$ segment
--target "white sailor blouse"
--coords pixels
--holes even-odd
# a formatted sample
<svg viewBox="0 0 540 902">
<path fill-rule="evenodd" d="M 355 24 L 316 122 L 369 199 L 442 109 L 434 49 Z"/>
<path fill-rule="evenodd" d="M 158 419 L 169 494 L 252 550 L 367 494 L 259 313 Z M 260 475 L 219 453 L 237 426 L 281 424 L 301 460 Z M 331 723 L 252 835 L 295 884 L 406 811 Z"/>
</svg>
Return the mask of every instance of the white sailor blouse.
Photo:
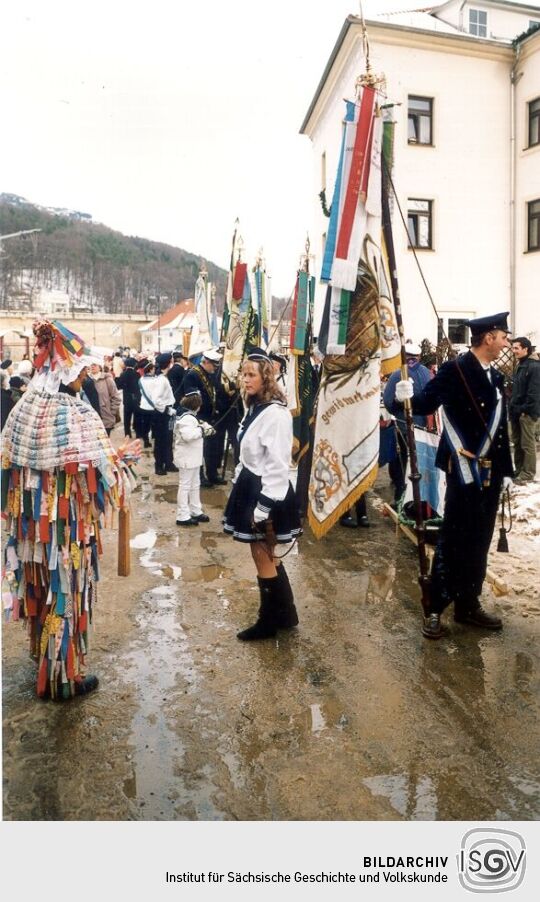
<svg viewBox="0 0 540 902">
<path fill-rule="evenodd" d="M 292 451 L 293 433 L 292 417 L 287 407 L 280 402 L 272 402 L 266 405 L 255 405 L 249 408 L 238 430 L 238 439 L 240 443 L 240 459 L 235 472 L 235 482 L 243 467 L 261 478 L 262 482 L 258 505 L 263 510 L 269 510 L 274 502 L 285 500 L 289 486 L 289 469 Z"/>
</svg>

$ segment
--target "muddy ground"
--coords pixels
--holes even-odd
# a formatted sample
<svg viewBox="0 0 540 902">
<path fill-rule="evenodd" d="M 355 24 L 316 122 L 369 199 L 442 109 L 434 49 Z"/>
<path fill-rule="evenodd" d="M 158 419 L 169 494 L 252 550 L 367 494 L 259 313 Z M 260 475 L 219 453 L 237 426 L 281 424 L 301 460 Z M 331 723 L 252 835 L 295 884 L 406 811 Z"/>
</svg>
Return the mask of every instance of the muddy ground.
<svg viewBox="0 0 540 902">
<path fill-rule="evenodd" d="M 377 510 L 390 495 L 384 474 L 369 497 L 370 529 L 348 530 L 337 527 L 319 543 L 308 530 L 286 560 L 301 619 L 298 629 L 261 643 L 239 643 L 235 631 L 253 621 L 258 602 L 250 551 L 222 534 L 219 526 L 227 489 L 203 490 L 203 502 L 212 522 L 190 530 L 175 527 L 176 476 L 154 477 L 148 455 L 140 466 L 140 484 L 133 498 L 131 577 L 116 577 L 116 534 L 106 540 L 88 669 L 101 677 L 97 693 L 61 705 L 34 699 L 34 668 L 20 624 L 3 626 L 3 817 L 9 820 L 243 820 L 536 819 L 540 814 L 538 765 L 538 643 L 540 618 L 538 537 L 516 535 L 510 556 L 492 553 L 489 566 L 509 580 L 509 593 L 495 599 L 487 586 L 484 601 L 504 616 L 505 630 L 497 635 L 451 623 L 448 638 L 435 643 L 421 637 L 415 550 Z"/>
</svg>

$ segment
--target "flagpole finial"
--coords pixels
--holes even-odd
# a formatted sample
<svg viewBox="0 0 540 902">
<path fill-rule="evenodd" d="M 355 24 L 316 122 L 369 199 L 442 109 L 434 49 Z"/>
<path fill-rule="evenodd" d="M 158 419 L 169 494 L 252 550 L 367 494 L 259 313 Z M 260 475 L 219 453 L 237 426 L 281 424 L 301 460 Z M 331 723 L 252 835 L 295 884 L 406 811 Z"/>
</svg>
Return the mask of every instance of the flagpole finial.
<svg viewBox="0 0 540 902">
<path fill-rule="evenodd" d="M 359 100 L 362 87 L 384 87 L 386 80 L 384 75 L 376 75 L 372 70 L 370 59 L 370 48 L 367 28 L 364 17 L 362 4 L 361 0 L 359 0 L 359 15 L 361 22 L 363 55 L 365 59 L 365 72 L 357 78 L 355 84 L 356 97 L 357 103 Z"/>
</svg>

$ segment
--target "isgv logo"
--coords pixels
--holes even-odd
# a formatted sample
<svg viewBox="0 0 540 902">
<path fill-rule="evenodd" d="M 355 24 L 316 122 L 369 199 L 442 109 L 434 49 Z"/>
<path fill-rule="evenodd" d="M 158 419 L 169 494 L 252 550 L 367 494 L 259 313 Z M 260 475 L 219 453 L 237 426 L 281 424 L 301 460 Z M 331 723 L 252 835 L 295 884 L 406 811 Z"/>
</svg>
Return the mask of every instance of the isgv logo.
<svg viewBox="0 0 540 902">
<path fill-rule="evenodd" d="M 518 833 L 506 830 L 476 828 L 467 832 L 462 839 L 460 851 L 457 857 L 460 884 L 468 891 L 482 893 L 499 893 L 509 891 L 518 887 L 524 879 L 526 864 L 526 849 L 524 840 Z"/>
</svg>

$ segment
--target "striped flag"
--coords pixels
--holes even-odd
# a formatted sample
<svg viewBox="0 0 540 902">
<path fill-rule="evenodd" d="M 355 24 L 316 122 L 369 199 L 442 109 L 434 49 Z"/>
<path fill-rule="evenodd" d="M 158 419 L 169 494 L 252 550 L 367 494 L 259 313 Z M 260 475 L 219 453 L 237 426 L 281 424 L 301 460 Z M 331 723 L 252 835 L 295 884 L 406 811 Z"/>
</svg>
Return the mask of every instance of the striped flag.
<svg viewBox="0 0 540 902">
<path fill-rule="evenodd" d="M 400 364 L 400 341 L 389 287 L 388 266 L 382 237 L 381 182 L 382 119 L 375 106 L 375 90 L 365 87 L 357 104 L 346 103 L 345 127 L 321 279 L 329 283 L 318 344 L 325 356 L 317 406 L 312 466 L 309 489 L 309 522 L 315 535 L 321 538 L 374 482 L 378 473 L 380 388 L 381 375 L 392 372 Z"/>
</svg>

